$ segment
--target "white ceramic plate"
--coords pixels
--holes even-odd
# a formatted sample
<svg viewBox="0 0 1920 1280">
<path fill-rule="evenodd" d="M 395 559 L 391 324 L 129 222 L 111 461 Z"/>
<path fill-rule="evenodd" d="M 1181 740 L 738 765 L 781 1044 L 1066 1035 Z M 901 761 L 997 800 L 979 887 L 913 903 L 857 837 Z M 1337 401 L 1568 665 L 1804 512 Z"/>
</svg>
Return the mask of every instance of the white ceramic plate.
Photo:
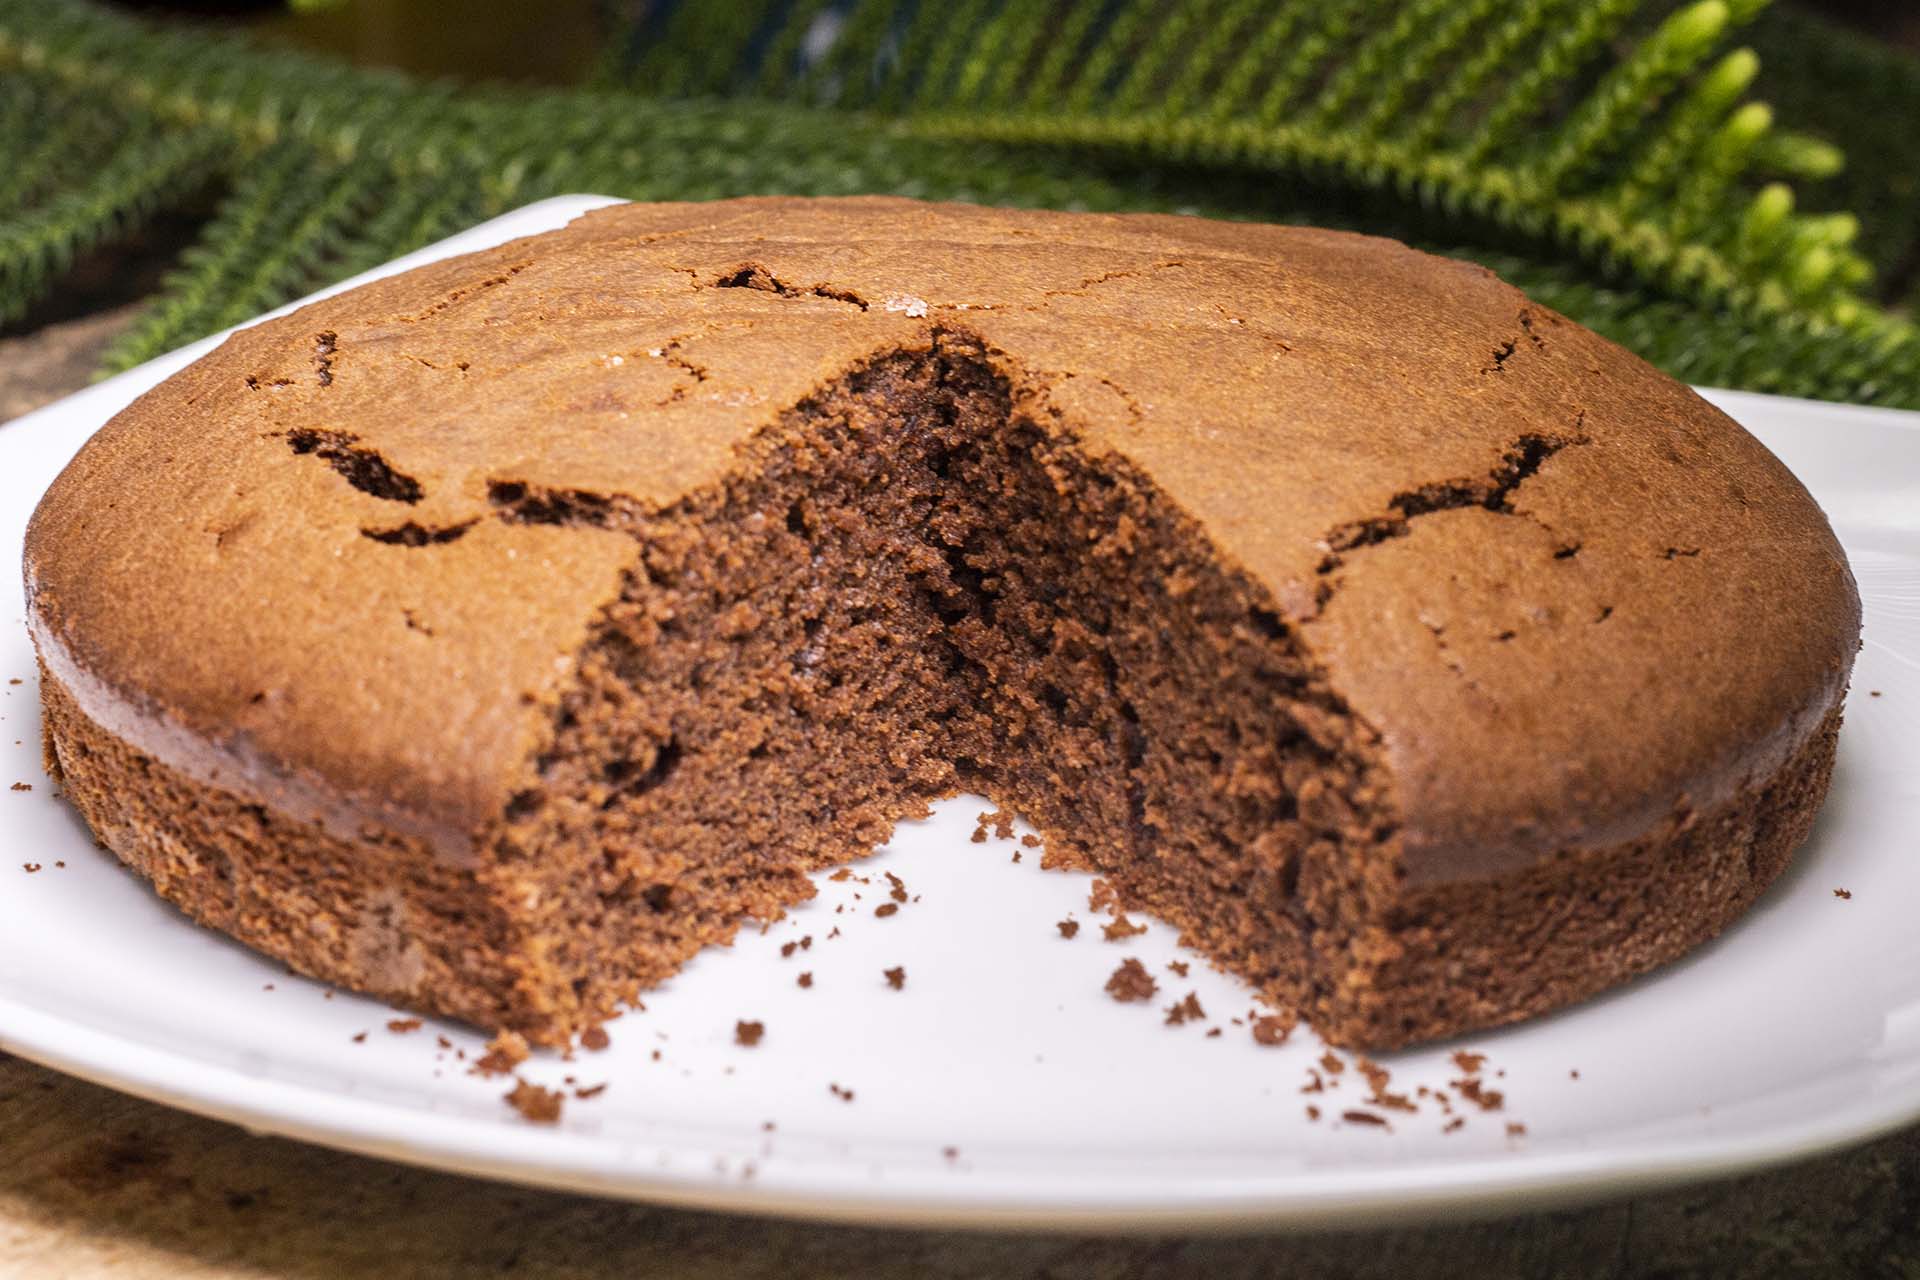
<svg viewBox="0 0 1920 1280">
<path fill-rule="evenodd" d="M 261 1130 L 450 1170 L 645 1200 L 870 1221 L 1041 1226 L 1301 1225 L 1507 1211 L 1729 1173 L 1859 1140 L 1920 1117 L 1920 863 L 1910 852 L 1920 805 L 1920 416 L 1714 392 L 1809 483 L 1846 541 L 1866 600 L 1867 627 L 1832 796 L 1813 838 L 1785 879 L 1726 937 L 1677 966 L 1573 1011 L 1469 1042 L 1490 1057 L 1484 1081 L 1507 1095 L 1499 1113 L 1455 1103 L 1468 1122 L 1450 1134 L 1433 1099 L 1382 1128 L 1339 1119 L 1364 1101 L 1351 1069 L 1323 1096 L 1299 1092 L 1323 1048 L 1304 1032 L 1279 1049 L 1252 1042 L 1246 990 L 1198 963 L 1181 979 L 1170 929 L 1105 942 L 1080 875 L 1044 872 L 1018 842 L 970 840 L 980 802 L 953 801 L 856 869 L 872 882 L 822 880 L 820 897 L 767 932 L 707 954 L 612 1028 L 611 1049 L 526 1063 L 531 1080 L 610 1086 L 542 1128 L 503 1104 L 506 1083 L 465 1073 L 481 1038 L 450 1025 L 397 1034 L 383 1005 L 322 989 L 184 920 L 94 845 L 40 771 L 32 655 L 10 587 L 0 650 L 0 719 L 0 1046 L 92 1080 Z M 0 428 L 0 563 L 16 565 L 26 517 L 46 485 L 89 433 L 140 392 L 211 347 L 211 338 Z M 601 199 L 580 196 L 531 206 L 388 266 L 387 271 L 557 226 Z M 1451 1046 L 1389 1057 L 1396 1091 L 1458 1079 Z M 1138 955 L 1161 980 L 1159 1000 L 1122 1006 L 1102 993 L 1106 978 L 1123 956 Z M 1209 1016 L 1198 1024 L 1166 1026 L 1161 1009 L 1192 990 Z M 888 870 L 903 878 L 912 899 L 892 918 L 875 918 Z M 737 1019 L 765 1024 L 757 1048 L 733 1043 Z M 1070 913 L 1088 925 L 1070 942 L 1054 926 Z M 881 971 L 904 966 L 905 989 L 891 990 Z"/>
</svg>

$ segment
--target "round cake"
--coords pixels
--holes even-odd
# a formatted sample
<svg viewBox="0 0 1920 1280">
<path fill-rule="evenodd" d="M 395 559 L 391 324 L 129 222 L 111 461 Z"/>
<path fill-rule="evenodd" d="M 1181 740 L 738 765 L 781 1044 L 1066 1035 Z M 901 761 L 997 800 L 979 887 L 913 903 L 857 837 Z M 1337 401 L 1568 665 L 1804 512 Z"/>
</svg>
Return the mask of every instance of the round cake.
<svg viewBox="0 0 1920 1280">
<path fill-rule="evenodd" d="M 604 208 L 560 230 L 375 282 L 242 332 L 120 413 L 79 452 L 32 518 L 25 565 L 50 768 L 106 846 L 192 917 L 319 979 L 545 1043 L 565 1042 L 739 927 L 809 897 L 811 871 L 861 856 L 936 797 L 978 791 L 1036 824 L 1053 863 L 1083 866 L 1335 1043 L 1376 1050 L 1493 1026 L 1564 1006 L 1682 955 L 1736 919 L 1786 866 L 1825 796 L 1860 617 L 1849 566 L 1820 509 L 1778 460 L 1690 390 L 1472 266 L 1354 234 L 1179 218 L 1018 212 L 893 200 L 755 200 Z"/>
</svg>

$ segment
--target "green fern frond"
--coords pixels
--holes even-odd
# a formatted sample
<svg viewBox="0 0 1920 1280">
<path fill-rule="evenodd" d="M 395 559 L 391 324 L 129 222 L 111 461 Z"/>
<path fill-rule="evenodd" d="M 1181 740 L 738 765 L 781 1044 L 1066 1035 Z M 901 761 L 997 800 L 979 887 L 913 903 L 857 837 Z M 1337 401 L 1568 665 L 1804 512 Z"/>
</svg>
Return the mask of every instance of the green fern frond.
<svg viewBox="0 0 1920 1280">
<path fill-rule="evenodd" d="M 1570 0 L 1537 0 L 1515 7 L 1504 6 L 1498 24 L 1483 36 L 1480 47 L 1467 55 L 1466 60 L 1431 85 L 1425 105 L 1416 111 L 1403 132 L 1408 146 L 1421 151 L 1451 139 L 1454 128 L 1469 106 L 1480 101 L 1504 71 L 1511 74 L 1518 60 L 1550 22 L 1559 18 Z"/>
<path fill-rule="evenodd" d="M 1272 126 L 1281 120 L 1288 107 L 1300 97 L 1323 62 L 1350 34 L 1355 14 L 1364 0 L 1324 0 L 1313 15 L 1317 20 L 1307 24 L 1289 54 L 1266 74 L 1265 88 L 1252 115 L 1261 125 Z"/>
<path fill-rule="evenodd" d="M 1302 116 L 1306 125 L 1335 128 L 1356 105 L 1366 106 L 1370 98 L 1377 102 L 1398 70 L 1410 68 L 1408 53 L 1423 33 L 1445 26 L 1446 15 L 1457 7 L 1454 0 L 1409 0 L 1394 18 L 1361 40 L 1347 59 L 1336 68 Z"/>
<path fill-rule="evenodd" d="M 89 249 L 131 229 L 169 199 L 197 187 L 211 173 L 218 140 L 206 132 L 151 136 L 143 129 L 128 134 L 84 189 L 65 192 L 0 222 L 0 321 L 19 318 L 61 272 Z"/>
<path fill-rule="evenodd" d="M 266 152 L 222 205 L 205 245 L 169 279 L 161 300 L 109 350 L 105 362 L 109 369 L 127 368 L 165 352 L 179 332 L 203 333 L 234 325 L 285 300 L 391 256 L 384 246 L 371 264 L 363 241 L 357 254 L 349 253 L 356 216 L 378 188 L 379 170 L 353 167 L 339 172 L 317 164 L 311 150 L 292 143 Z M 408 210 L 407 201 L 394 201 L 387 210 Z"/>
<path fill-rule="evenodd" d="M 150 27 L 81 1 L 0 0 L 0 174 L 0 310 L 17 315 L 73 255 L 188 187 L 219 176 L 229 191 L 216 218 L 112 359 L 120 367 L 519 203 L 571 190 L 682 200 L 761 191 L 826 194 L 867 191 L 1075 208 L 1144 208 L 1357 226 L 1473 255 L 1684 377 L 1890 403 L 1920 404 L 1920 335 L 1869 301 L 1857 221 L 1798 210 L 1791 188 L 1768 180 L 1829 181 L 1838 156 L 1825 140 L 1773 129 L 1770 111 L 1747 99 L 1756 59 L 1724 45 L 1760 0 L 1270 0 L 957 0 L 794 0 L 669 4 L 644 28 L 655 37 L 631 57 L 630 87 L 532 93 L 445 88 L 180 29 Z M 74 123 L 45 159 L 4 123 L 24 111 Z"/>
<path fill-rule="evenodd" d="M 994 109 L 1005 109 L 1017 96 L 1025 72 L 1032 68 L 1035 51 L 1047 40 L 1054 7 L 1050 0 L 1011 0 L 992 21 L 968 60 L 965 75 L 956 96 L 958 100 Z"/>
<path fill-rule="evenodd" d="M 1409 106 L 1472 35 L 1503 7 L 1504 0 L 1445 0 L 1425 26 L 1424 36 L 1405 50 L 1394 65 L 1381 69 L 1371 101 L 1358 127 L 1364 132 L 1375 136 L 1389 132 L 1407 116 Z"/>
<path fill-rule="evenodd" d="M 73 184 L 84 175 L 95 172 L 136 124 L 96 104 L 56 114 L 50 110 L 53 104 L 42 94 L 33 93 L 31 83 L 18 80 L 9 113 L 15 121 L 6 127 L 4 167 L 0 169 L 0 216 L 9 216 L 28 208 Z"/>
<path fill-rule="evenodd" d="M 1211 15 L 1186 57 L 1168 70 L 1161 80 L 1159 112 L 1170 117 L 1211 112 L 1242 64 L 1269 65 L 1279 45 L 1271 42 L 1304 11 L 1300 0 L 1226 0 L 1221 10 Z M 1203 96 L 1210 86 L 1218 86 L 1219 92 Z M 1247 86 L 1241 83 L 1237 92 L 1244 94 Z"/>
<path fill-rule="evenodd" d="M 1845 155 L 1838 147 L 1810 135 L 1776 130 L 1770 133 L 1757 144 L 1755 158 L 1756 167 L 1783 177 L 1810 182 L 1817 182 L 1836 177 L 1845 167 Z"/>
<path fill-rule="evenodd" d="M 1633 273 L 1658 290 L 1709 288 L 1715 302 L 1803 306 L 1827 296 L 1813 283 L 1849 277 L 1827 269 L 1828 250 L 1816 247 L 1793 263 L 1729 258 L 1701 229 L 1734 218 L 1745 199 L 1739 181 L 1767 151 L 1762 119 L 1726 91 L 1749 59 L 1710 61 L 1725 31 L 1754 10 L 1753 0 L 1700 0 L 1668 14 L 1571 105 L 1555 101 L 1647 5 L 1641 0 L 1595 0 L 1555 27 L 1547 21 L 1558 0 L 1535 0 L 1483 33 L 1487 48 L 1531 50 L 1531 60 L 1501 79 L 1499 65 L 1469 58 L 1457 73 L 1444 56 L 1500 11 L 1497 6 L 1419 0 L 1379 9 L 1367 0 L 1273 6 L 1253 19 L 1239 6 L 1077 3 L 1067 6 L 1019 109 L 982 112 L 968 99 L 988 65 L 1025 65 L 1019 35 L 1033 30 L 1033 13 L 976 0 L 956 6 L 919 5 L 905 26 L 899 59 L 878 73 L 878 100 L 915 134 L 952 143 L 983 141 L 1025 150 L 1094 150 L 1107 162 L 1252 164 L 1331 188 L 1400 195 L 1589 257 L 1591 266 Z M 1387 133 L 1400 102 L 1415 98 L 1445 104 L 1446 114 L 1422 119 L 1412 139 Z M 1468 107 L 1479 117 L 1463 142 L 1435 145 Z M 1221 30 L 1243 39 L 1242 55 L 1221 73 Z M 1159 84 L 1190 114 L 1149 109 Z M 1514 147 L 1521 130 L 1546 143 Z"/>
<path fill-rule="evenodd" d="M 1046 47 L 1045 54 L 1020 104 L 1021 109 L 1054 102 L 1064 86 L 1070 85 L 1100 13 L 1100 6 L 1083 2 L 1057 6 L 1053 16 L 1054 32 Z"/>
<path fill-rule="evenodd" d="M 1157 7 L 1152 0 L 1123 0 L 1093 44 L 1085 60 L 1079 65 L 1073 82 L 1062 97 L 1060 104 L 1064 111 L 1078 113 L 1092 110 L 1108 101 L 1110 80 L 1130 60 L 1137 60 L 1141 38 L 1155 24 Z M 922 101 L 940 101 L 939 95 L 922 95 Z"/>
<path fill-rule="evenodd" d="M 1170 67 L 1178 64 L 1178 55 L 1190 42 L 1201 34 L 1211 16 L 1207 5 L 1194 3 L 1164 7 L 1158 16 L 1159 30 L 1125 69 L 1109 101 L 1109 108 L 1120 113 L 1153 109 L 1164 76 Z"/>
<path fill-rule="evenodd" d="M 1477 164 L 1512 144 L 1518 135 L 1543 111 L 1554 94 L 1573 78 L 1595 51 L 1616 34 L 1639 5 L 1636 0 L 1594 0 L 1576 10 L 1573 19 L 1558 36 L 1549 39 L 1535 57 L 1492 102 L 1481 124 L 1465 146 L 1465 159 Z"/>
<path fill-rule="evenodd" d="M 1565 186 L 1611 147 L 1630 139 L 1632 129 L 1655 109 L 1669 91 L 1699 66 L 1726 30 L 1731 14 L 1723 0 L 1704 0 L 1672 15 L 1629 56 L 1618 64 L 1557 131 L 1550 150 L 1540 162 L 1540 179 L 1551 187 Z"/>
<path fill-rule="evenodd" d="M 1643 138 L 1635 155 L 1628 161 L 1620 198 L 1630 207 L 1641 208 L 1674 188 L 1695 156 L 1705 147 L 1713 131 L 1737 105 L 1750 86 L 1759 69 L 1759 58 L 1748 48 L 1730 52 L 1707 73 L 1699 77 L 1685 97 L 1673 107 L 1665 128 Z"/>
</svg>

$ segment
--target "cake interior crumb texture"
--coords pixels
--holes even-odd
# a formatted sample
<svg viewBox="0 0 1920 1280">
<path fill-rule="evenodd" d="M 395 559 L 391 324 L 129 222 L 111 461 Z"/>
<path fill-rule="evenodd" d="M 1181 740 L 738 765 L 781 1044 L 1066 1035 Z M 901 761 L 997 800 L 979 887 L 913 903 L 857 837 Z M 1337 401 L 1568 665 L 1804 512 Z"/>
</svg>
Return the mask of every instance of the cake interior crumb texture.
<svg viewBox="0 0 1920 1280">
<path fill-rule="evenodd" d="M 1820 659 L 1825 682 L 1782 723 L 1746 728 L 1768 743 L 1710 788 L 1681 777 L 1650 820 L 1607 826 L 1503 866 L 1451 875 L 1409 873 L 1412 788 L 1367 680 L 1355 707 L 1329 606 L 1360 558 L 1410 554 L 1419 523 L 1444 557 L 1454 528 L 1515 525 L 1527 486 L 1562 454 L 1591 448 L 1601 426 L 1583 413 L 1515 430 L 1457 478 L 1389 491 L 1371 514 L 1327 524 L 1292 595 L 1224 549 L 1217 524 L 1169 494 L 1148 466 L 1023 385 L 1021 368 L 957 311 L 928 321 L 918 296 L 913 330 L 825 373 L 734 443 L 725 466 L 668 496 L 552 484 L 500 457 L 470 479 L 472 511 L 432 521 L 413 467 L 381 450 L 377 426 L 308 409 L 265 426 L 273 466 L 352 492 L 363 540 L 421 565 L 490 536 L 592 538 L 618 569 L 545 694 L 520 694 L 531 726 L 459 859 L 398 819 L 343 822 L 289 801 L 292 774 L 325 791 L 325 767 L 286 760 L 274 780 L 170 746 L 166 732 L 102 710 L 169 696 L 100 668 L 59 542 L 112 545 L 72 500 L 42 511 L 30 551 L 49 764 L 104 842 L 192 916 L 323 979 L 553 1045 L 595 1025 L 701 951 L 812 896 L 810 873 L 865 854 L 934 798 L 975 791 L 1028 820 L 1044 834 L 1047 863 L 1094 869 L 1132 906 L 1176 925 L 1185 941 L 1338 1044 L 1382 1049 L 1509 1022 L 1573 1002 L 1673 958 L 1722 930 L 1773 880 L 1805 837 L 1829 782 L 1849 652 Z M 1415 641 L 1440 682 L 1448 677 L 1445 627 L 1359 583 L 1350 606 L 1401 637 L 1363 660 L 1390 665 Z M 750 265 L 693 280 L 833 311 L 831 288 Z M 353 383 L 354 338 L 327 328 L 305 373 L 313 403 Z M 1528 574 L 1552 574 L 1584 545 L 1529 527 Z M 1615 607 L 1573 592 L 1557 626 L 1603 627 Z M 1641 660 L 1646 680 L 1687 677 L 1683 652 Z M 1549 695 L 1509 707 L 1507 729 L 1525 738 Z M 408 613 L 404 643 L 433 644 L 433 620 Z M 706 366 L 688 360 L 678 394 L 703 395 Z M 1580 775 L 1560 780 L 1569 809 L 1588 803 Z M 483 610 L 511 629 L 515 608 L 498 600 Z M 1583 696 L 1574 672 L 1558 696 Z"/>
</svg>

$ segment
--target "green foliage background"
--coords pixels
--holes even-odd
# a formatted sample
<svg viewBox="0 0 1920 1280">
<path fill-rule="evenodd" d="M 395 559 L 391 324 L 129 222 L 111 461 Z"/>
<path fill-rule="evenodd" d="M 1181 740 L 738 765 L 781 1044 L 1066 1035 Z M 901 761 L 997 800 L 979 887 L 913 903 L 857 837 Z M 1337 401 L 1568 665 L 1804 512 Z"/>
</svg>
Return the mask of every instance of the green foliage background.
<svg viewBox="0 0 1920 1280">
<path fill-rule="evenodd" d="M 542 92 L 451 88 L 174 26 L 152 27 L 81 0 L 0 0 L 0 318 L 21 316 L 88 249 L 213 184 L 222 192 L 217 215 L 110 360 L 121 368 L 515 205 L 562 192 L 597 191 L 643 199 L 703 199 L 751 192 L 872 192 L 1087 209 L 1146 209 L 1359 227 L 1482 260 L 1536 296 L 1692 381 L 1920 408 L 1920 333 L 1906 316 L 1920 235 L 1911 188 L 1920 81 L 1911 64 L 1750 0 L 790 0 L 650 5 L 613 40 L 595 86 Z M 1792 91 L 1794 117 L 1780 124 L 1755 91 L 1778 83 Z M 1851 171 L 1827 138 L 1867 153 Z"/>
</svg>

